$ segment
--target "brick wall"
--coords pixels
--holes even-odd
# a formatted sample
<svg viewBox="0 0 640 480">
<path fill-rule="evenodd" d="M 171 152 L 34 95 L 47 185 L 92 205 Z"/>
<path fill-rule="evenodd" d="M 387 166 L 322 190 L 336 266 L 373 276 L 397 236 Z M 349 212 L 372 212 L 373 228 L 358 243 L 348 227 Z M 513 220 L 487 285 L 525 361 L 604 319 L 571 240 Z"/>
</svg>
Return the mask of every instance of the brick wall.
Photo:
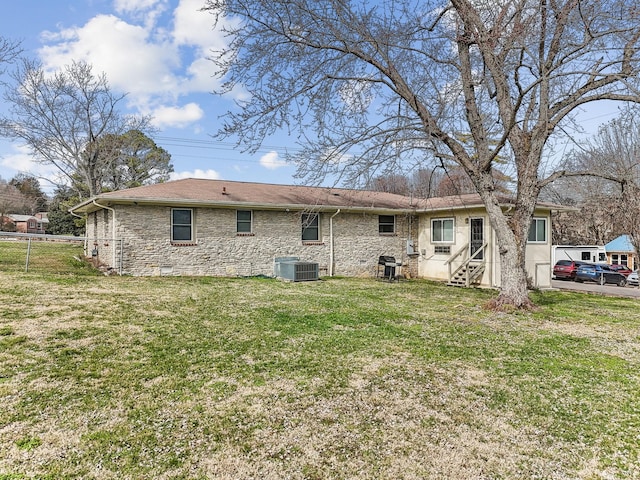
<svg viewBox="0 0 640 480">
<path fill-rule="evenodd" d="M 240 235 L 236 233 L 236 209 L 194 208 L 195 243 L 187 245 L 171 244 L 171 207 L 127 206 L 117 206 L 115 223 L 112 212 L 104 210 L 90 214 L 87 223 L 87 233 L 90 247 L 94 238 L 114 238 L 112 227 L 116 225 L 115 238 L 122 240 L 122 273 L 147 276 L 158 275 L 190 275 L 235 276 L 272 275 L 274 257 L 297 256 L 303 261 L 318 262 L 323 276 L 329 274 L 331 253 L 330 218 L 335 212 L 320 213 L 320 241 L 308 244 L 302 243 L 300 212 L 254 210 L 252 235 Z M 378 256 L 391 255 L 404 263 L 403 272 L 413 276 L 417 276 L 417 262 L 406 255 L 406 243 L 411 231 L 416 245 L 418 225 L 415 218 L 403 215 L 396 215 L 396 235 L 379 235 L 378 230 L 378 214 L 339 213 L 333 217 L 334 276 L 372 276 L 376 274 Z M 110 265 L 113 261 L 113 250 L 104 244 L 99 246 L 100 261 Z"/>
</svg>

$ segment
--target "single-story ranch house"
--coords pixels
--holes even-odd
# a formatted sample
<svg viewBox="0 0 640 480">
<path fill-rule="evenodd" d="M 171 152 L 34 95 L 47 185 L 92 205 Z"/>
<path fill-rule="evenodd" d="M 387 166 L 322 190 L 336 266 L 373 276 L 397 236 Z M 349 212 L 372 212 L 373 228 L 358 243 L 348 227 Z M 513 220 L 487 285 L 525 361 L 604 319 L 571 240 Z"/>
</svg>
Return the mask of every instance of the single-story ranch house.
<svg viewBox="0 0 640 480">
<path fill-rule="evenodd" d="M 100 194 L 72 208 L 73 215 L 86 215 L 87 254 L 123 274 L 143 276 L 162 275 L 192 275 L 235 276 L 274 275 L 274 259 L 288 257 L 318 264 L 320 275 L 374 276 L 378 273 L 380 255 L 395 257 L 403 276 L 442 280 L 455 284 L 500 287 L 500 267 L 495 237 L 480 197 L 475 194 L 423 199 L 380 192 L 335 188 L 280 185 L 203 179 L 185 179 Z M 526 268 L 535 286 L 544 288 L 551 285 L 550 213 L 559 206 L 539 204 L 536 209 L 527 247 Z M 505 198 L 503 208 L 507 209 L 511 206 Z"/>
</svg>

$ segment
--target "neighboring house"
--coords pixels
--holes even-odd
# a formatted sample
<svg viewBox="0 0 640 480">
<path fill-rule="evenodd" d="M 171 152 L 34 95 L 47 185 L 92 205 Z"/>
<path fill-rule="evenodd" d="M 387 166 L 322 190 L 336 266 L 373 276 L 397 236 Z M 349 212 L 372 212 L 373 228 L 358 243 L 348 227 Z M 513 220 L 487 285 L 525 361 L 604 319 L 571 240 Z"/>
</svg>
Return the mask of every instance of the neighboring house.
<svg viewBox="0 0 640 480">
<path fill-rule="evenodd" d="M 9 214 L 4 216 L 6 221 L 7 219 L 15 225 L 16 232 L 23 233 L 43 234 L 46 232 L 46 228 L 48 224 L 48 220 L 46 218 L 46 214 L 44 214 L 44 220 L 42 216 L 38 217 L 37 215 L 43 215 L 43 214 L 38 214 L 35 216 L 29 215 Z"/>
<path fill-rule="evenodd" d="M 605 249 L 607 257 L 607 263 L 624 265 L 628 267 L 632 270 L 636 269 L 638 263 L 635 250 L 628 235 L 621 235 L 605 245 Z"/>
<path fill-rule="evenodd" d="M 495 237 L 480 197 L 474 194 L 424 199 L 379 192 L 333 188 L 277 185 L 216 180 L 186 179 L 101 194 L 72 208 L 74 215 L 85 215 L 89 254 L 123 274 L 140 275 L 194 275 L 233 276 L 272 275 L 276 257 L 297 257 L 302 261 L 319 263 L 320 275 L 374 276 L 380 255 L 394 256 L 402 264 L 401 273 L 407 276 L 494 287 L 500 285 L 500 267 Z M 560 207 L 541 203 L 536 209 L 527 249 L 526 268 L 535 286 L 545 287 L 551 286 L 550 212 Z M 506 199 L 503 206 L 505 210 L 512 206 Z"/>
</svg>

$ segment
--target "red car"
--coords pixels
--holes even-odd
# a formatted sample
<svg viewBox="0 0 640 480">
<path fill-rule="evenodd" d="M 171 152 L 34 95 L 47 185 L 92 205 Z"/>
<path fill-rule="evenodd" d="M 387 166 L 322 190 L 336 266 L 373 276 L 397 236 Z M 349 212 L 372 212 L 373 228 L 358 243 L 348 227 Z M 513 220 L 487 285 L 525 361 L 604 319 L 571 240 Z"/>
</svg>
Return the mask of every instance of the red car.
<svg viewBox="0 0 640 480">
<path fill-rule="evenodd" d="M 627 267 L 628 266 L 617 264 L 613 265 L 609 265 L 609 269 L 614 271 L 620 273 L 626 277 L 633 272 L 632 271 L 632 270 Z"/>
<path fill-rule="evenodd" d="M 565 280 L 575 280 L 576 272 L 579 266 L 588 263 L 586 262 L 567 260 L 558 260 L 553 268 L 553 274 L 556 279 Z"/>
</svg>

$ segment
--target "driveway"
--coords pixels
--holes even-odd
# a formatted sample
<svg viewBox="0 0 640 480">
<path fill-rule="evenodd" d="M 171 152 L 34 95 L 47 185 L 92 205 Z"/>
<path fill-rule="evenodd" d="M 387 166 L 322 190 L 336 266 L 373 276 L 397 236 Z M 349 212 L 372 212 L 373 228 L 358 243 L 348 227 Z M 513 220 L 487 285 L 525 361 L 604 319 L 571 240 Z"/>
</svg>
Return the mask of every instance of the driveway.
<svg viewBox="0 0 640 480">
<path fill-rule="evenodd" d="M 636 298 L 640 298 L 640 288 L 628 286 L 622 287 L 606 284 L 608 285 L 601 285 L 593 283 L 580 283 L 571 281 L 559 280 L 552 280 L 552 287 L 563 290 L 576 291 L 606 295 L 627 297 Z"/>
</svg>

